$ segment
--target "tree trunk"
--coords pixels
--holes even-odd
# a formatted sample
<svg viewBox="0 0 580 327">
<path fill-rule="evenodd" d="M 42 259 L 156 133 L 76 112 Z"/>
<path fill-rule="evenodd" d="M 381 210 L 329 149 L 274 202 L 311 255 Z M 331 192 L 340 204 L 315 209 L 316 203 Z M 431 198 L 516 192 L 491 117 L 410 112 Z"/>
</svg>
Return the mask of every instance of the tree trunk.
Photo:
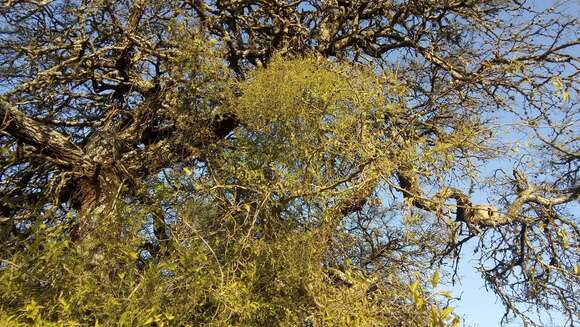
<svg viewBox="0 0 580 327">
<path fill-rule="evenodd" d="M 73 240 L 78 241 L 91 234 L 96 227 L 97 222 L 112 210 L 115 199 L 119 196 L 120 188 L 124 185 L 113 167 L 99 167 L 93 176 L 85 176 L 79 179 L 78 210 L 78 215 L 76 224 L 73 229 L 72 236 Z"/>
<path fill-rule="evenodd" d="M 86 149 L 82 149 L 70 141 L 68 137 L 33 119 L 26 116 L 16 108 L 4 100 L 0 98 L 0 116 L 2 120 L 0 130 L 26 144 L 34 146 L 37 152 L 69 175 L 69 183 L 79 188 L 71 192 L 71 198 L 76 199 L 77 221 L 72 233 L 73 239 L 78 240 L 90 233 L 98 217 L 104 213 L 114 198 L 121 185 L 121 180 L 114 166 L 114 161 L 96 159 L 100 158 L 107 158 L 108 147 L 103 144 Z"/>
</svg>

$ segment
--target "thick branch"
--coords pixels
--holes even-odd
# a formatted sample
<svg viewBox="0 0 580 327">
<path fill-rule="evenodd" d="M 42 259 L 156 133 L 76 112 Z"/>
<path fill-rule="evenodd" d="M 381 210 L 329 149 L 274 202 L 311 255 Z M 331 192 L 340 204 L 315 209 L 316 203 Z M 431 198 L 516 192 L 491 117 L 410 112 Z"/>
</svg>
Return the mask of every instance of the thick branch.
<svg viewBox="0 0 580 327">
<path fill-rule="evenodd" d="M 89 161 L 85 158 L 82 149 L 70 141 L 67 137 L 39 122 L 26 116 L 16 108 L 4 100 L 0 98 L 0 117 L 2 117 L 2 123 L 0 126 L 0 130 L 22 142 L 33 146 L 37 149 L 39 153 L 44 155 L 51 159 L 51 161 L 64 168 L 79 167 L 88 168 L 91 166 Z"/>
<path fill-rule="evenodd" d="M 508 206 L 505 214 L 500 214 L 496 208 L 490 205 L 473 205 L 468 196 L 458 189 L 445 187 L 440 190 L 434 197 L 430 198 L 425 197 L 420 188 L 416 177 L 408 173 L 404 173 L 398 172 L 397 176 L 399 180 L 400 190 L 405 198 L 410 200 L 411 204 L 426 211 L 439 212 L 447 199 L 455 199 L 457 204 L 456 221 L 465 222 L 470 228 L 474 228 L 478 230 L 484 228 L 494 228 L 514 222 L 526 223 L 533 223 L 529 219 L 520 216 L 520 211 L 525 204 L 534 203 L 545 207 L 549 207 L 577 200 L 580 195 L 580 188 L 576 188 L 567 192 L 558 192 L 557 196 L 548 198 L 539 194 L 542 188 L 537 186 L 527 186 L 527 182 L 522 184 L 521 176 L 517 176 L 519 187 L 526 185 L 526 189 L 518 192 L 516 199 Z"/>
</svg>

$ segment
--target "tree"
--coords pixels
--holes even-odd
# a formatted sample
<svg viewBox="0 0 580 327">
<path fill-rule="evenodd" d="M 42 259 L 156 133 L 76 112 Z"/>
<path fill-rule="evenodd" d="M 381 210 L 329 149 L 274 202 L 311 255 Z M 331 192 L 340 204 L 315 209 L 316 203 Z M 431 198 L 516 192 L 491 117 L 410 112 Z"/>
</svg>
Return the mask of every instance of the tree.
<svg viewBox="0 0 580 327">
<path fill-rule="evenodd" d="M 427 315 L 433 324 L 457 322 L 427 284 L 437 270 L 461 256 L 463 245 L 473 239 L 481 250 L 481 274 L 506 306 L 506 319 L 511 313 L 530 323 L 539 323 L 527 311 L 539 308 L 561 311 L 571 324 L 578 316 L 578 218 L 571 213 L 578 198 L 578 96 L 577 17 L 566 15 L 565 6 L 540 11 L 536 5 L 510 1 L 164 1 L 12 1 L 0 5 L 1 146 L 2 283 L 1 308 L 9 314 L 46 323 L 60 316 L 83 324 L 124 318 L 128 325 L 172 321 L 221 324 L 292 324 L 420 324 Z M 501 142 L 518 135 L 532 136 L 523 152 L 516 153 Z M 509 164 L 511 173 L 501 170 L 488 180 L 479 176 L 489 162 Z M 97 286 L 80 281 L 79 276 L 112 285 L 97 296 Z M 488 191 L 490 202 L 476 205 L 472 190 Z M 521 129 L 503 136 L 496 126 L 508 121 Z M 80 291 L 69 288 L 71 280 L 82 284 Z"/>
</svg>

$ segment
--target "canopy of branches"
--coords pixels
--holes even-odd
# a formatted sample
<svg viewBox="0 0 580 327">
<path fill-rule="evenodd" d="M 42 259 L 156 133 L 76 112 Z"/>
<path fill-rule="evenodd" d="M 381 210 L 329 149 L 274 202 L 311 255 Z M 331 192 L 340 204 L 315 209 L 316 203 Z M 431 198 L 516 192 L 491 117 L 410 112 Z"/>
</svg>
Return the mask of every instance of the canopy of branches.
<svg viewBox="0 0 580 327">
<path fill-rule="evenodd" d="M 452 311 L 457 302 L 444 288 L 456 279 L 457 262 L 475 247 L 481 276 L 505 306 L 504 322 L 517 317 L 526 324 L 546 325 L 545 312 L 555 314 L 569 326 L 579 319 L 580 237 L 577 214 L 580 113 L 578 104 L 579 18 L 570 14 L 576 5 L 566 2 L 544 9 L 542 3 L 508 0 L 413 0 L 409 1 L 275 0 L 270 1 L 8 0 L 0 6 L 0 324 L 78 325 L 355 326 L 458 326 L 462 320 Z"/>
</svg>

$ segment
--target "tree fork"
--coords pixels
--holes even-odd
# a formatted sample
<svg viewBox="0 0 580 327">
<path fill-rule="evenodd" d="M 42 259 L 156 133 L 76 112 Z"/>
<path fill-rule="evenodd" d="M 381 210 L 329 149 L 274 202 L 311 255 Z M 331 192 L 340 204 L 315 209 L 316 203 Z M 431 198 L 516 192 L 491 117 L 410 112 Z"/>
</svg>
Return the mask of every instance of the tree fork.
<svg viewBox="0 0 580 327">
<path fill-rule="evenodd" d="M 119 179 L 113 170 L 104 168 L 98 163 L 93 160 L 78 146 L 70 141 L 66 136 L 35 120 L 26 116 L 19 110 L 4 99 L 0 99 L 0 115 L 3 119 L 0 131 L 26 144 L 33 145 L 38 153 L 45 156 L 46 160 L 58 166 L 62 171 L 72 173 L 72 177 L 68 182 L 78 185 L 79 189 L 78 194 L 74 195 L 78 200 L 79 217 L 72 233 L 73 239 L 79 240 L 89 231 L 93 219 L 91 215 L 96 214 L 95 210 L 98 206 L 102 206 L 103 195 L 111 192 L 119 186 Z M 109 190 L 103 190 L 104 186 Z"/>
</svg>

